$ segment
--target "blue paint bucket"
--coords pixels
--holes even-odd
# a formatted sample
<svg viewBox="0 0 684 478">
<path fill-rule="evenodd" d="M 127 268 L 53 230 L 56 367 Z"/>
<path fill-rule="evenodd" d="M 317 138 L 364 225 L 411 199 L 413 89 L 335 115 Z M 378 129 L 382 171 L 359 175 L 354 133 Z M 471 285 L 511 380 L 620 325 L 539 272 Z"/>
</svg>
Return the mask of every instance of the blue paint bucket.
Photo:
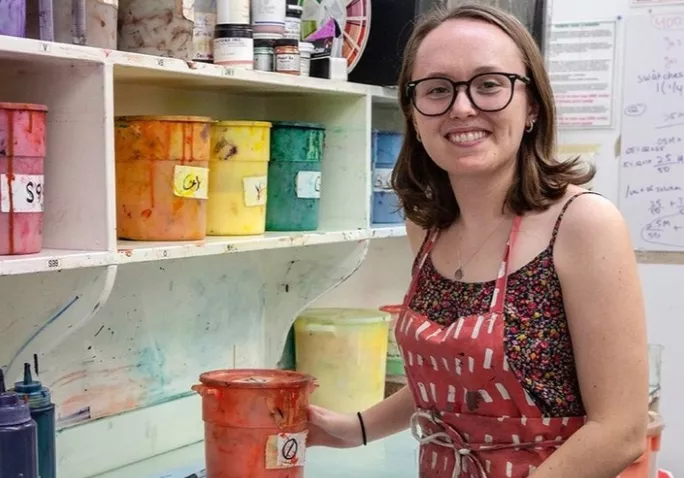
<svg viewBox="0 0 684 478">
<path fill-rule="evenodd" d="M 372 156 L 373 178 L 372 211 L 372 221 L 373 225 L 402 224 L 404 220 L 399 200 L 391 185 L 391 176 L 403 142 L 403 133 L 373 130 L 372 135 Z"/>
</svg>

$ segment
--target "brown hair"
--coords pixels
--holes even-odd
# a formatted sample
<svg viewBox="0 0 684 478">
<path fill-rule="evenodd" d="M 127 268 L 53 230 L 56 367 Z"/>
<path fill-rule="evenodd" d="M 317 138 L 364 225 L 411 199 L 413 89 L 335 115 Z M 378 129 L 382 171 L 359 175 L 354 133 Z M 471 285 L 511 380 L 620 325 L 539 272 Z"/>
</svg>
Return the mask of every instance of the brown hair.
<svg viewBox="0 0 684 478">
<path fill-rule="evenodd" d="M 542 55 L 534 39 L 526 29 L 515 17 L 496 8 L 468 2 L 449 10 L 440 9 L 432 12 L 418 23 L 406 46 L 398 87 L 401 107 L 405 120 L 405 133 L 404 140 L 392 178 L 393 187 L 399 197 L 407 219 L 425 229 L 446 228 L 459 218 L 460 212 L 447 173 L 434 163 L 418 140 L 412 117 L 413 113 L 411 99 L 406 92 L 407 85 L 411 80 L 418 48 L 425 37 L 444 22 L 455 19 L 475 19 L 495 25 L 511 37 L 519 47 L 531 82 L 527 87 L 531 98 L 538 104 L 539 111 L 534 129 L 523 137 L 517 159 L 517 176 L 507 194 L 504 206 L 517 214 L 535 210 L 544 210 L 565 194 L 568 184 L 581 185 L 592 179 L 595 173 L 593 166 L 587 170 L 579 157 L 561 163 L 555 156 L 556 138 L 555 111 L 553 95 Z"/>
</svg>

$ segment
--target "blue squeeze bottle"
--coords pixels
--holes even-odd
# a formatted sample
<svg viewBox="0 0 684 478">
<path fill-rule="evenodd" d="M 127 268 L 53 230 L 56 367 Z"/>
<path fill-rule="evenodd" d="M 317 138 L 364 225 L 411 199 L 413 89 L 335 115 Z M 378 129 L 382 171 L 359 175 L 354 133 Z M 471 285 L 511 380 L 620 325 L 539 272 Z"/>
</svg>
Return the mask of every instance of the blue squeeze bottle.
<svg viewBox="0 0 684 478">
<path fill-rule="evenodd" d="M 38 478 L 37 453 L 37 424 L 32 420 L 29 406 L 16 392 L 6 392 L 4 374 L 0 368 L 0 478 Z"/>
<path fill-rule="evenodd" d="M 56 478 L 56 445 L 55 416 L 55 406 L 51 401 L 51 391 L 39 381 L 32 379 L 30 363 L 24 363 L 24 381 L 16 382 L 14 390 L 29 406 L 31 416 L 36 423 L 37 427 L 38 459 L 38 470 L 40 478 Z M 38 366 L 37 359 L 34 355 L 36 373 L 38 373 Z"/>
</svg>

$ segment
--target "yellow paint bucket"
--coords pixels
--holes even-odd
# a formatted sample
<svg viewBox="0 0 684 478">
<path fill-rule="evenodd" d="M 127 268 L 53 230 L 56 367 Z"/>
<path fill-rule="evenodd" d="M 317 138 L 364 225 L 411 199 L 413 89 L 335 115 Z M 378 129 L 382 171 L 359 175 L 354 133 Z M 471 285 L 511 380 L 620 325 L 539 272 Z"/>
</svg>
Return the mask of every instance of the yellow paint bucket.
<svg viewBox="0 0 684 478">
<path fill-rule="evenodd" d="M 295 322 L 296 371 L 314 376 L 320 387 L 311 395 L 311 403 L 342 413 L 353 413 L 367 408 L 382 400 L 384 396 L 390 314 L 382 311 L 370 309 L 354 309 L 330 308 L 326 309 L 310 309 L 303 312 Z"/>
<path fill-rule="evenodd" d="M 268 164 L 270 157 L 270 133 L 271 123 L 250 121 L 220 121 L 212 124 L 209 184 L 208 192 L 209 196 L 207 207 L 207 235 L 261 235 L 265 230 Z"/>
</svg>

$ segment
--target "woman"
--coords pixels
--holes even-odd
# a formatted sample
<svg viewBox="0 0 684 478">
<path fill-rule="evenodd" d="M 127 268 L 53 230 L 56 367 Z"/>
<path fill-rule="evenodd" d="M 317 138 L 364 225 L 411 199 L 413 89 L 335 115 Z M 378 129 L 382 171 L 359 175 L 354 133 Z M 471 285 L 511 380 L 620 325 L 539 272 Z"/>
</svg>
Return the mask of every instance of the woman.
<svg viewBox="0 0 684 478">
<path fill-rule="evenodd" d="M 554 159 L 555 122 L 552 92 L 541 54 L 525 28 L 516 19 L 494 8 L 470 4 L 432 15 L 417 26 L 408 44 L 399 83 L 407 134 L 393 180 L 407 215 L 407 231 L 416 256 L 413 280 L 395 331 L 406 365 L 409 386 L 370 409 L 352 417 L 311 407 L 311 446 L 354 447 L 409 428 L 420 441 L 420 477 L 455 477 L 614 478 L 644 452 L 647 415 L 647 360 L 644 311 L 636 264 L 627 229 L 617 209 L 608 201 L 579 187 L 594 176 L 577 161 L 560 163 Z"/>
</svg>

